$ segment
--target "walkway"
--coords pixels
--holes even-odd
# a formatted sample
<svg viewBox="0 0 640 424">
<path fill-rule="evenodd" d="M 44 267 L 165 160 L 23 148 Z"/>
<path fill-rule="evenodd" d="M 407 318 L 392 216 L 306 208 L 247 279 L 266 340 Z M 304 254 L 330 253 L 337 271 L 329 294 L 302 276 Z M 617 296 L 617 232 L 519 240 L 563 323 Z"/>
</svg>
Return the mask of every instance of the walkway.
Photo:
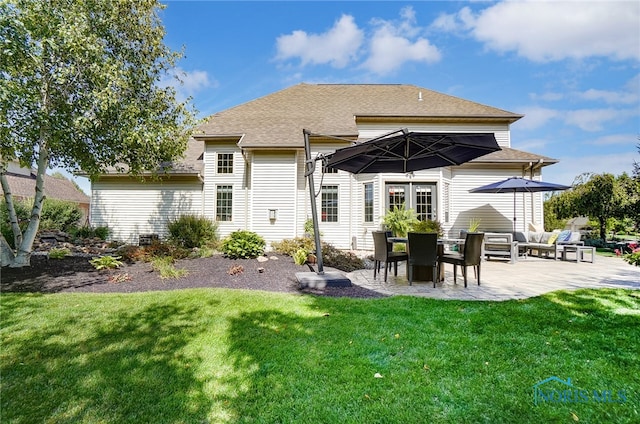
<svg viewBox="0 0 640 424">
<path fill-rule="evenodd" d="M 481 283 L 479 287 L 473 276 L 473 269 L 469 267 L 468 287 L 464 288 L 462 273 L 458 268 L 457 286 L 453 282 L 453 266 L 445 263 L 445 280 L 434 287 L 432 282 L 414 281 L 412 287 L 407 283 L 405 262 L 398 265 L 398 277 L 393 277 L 393 271 L 389 273 L 387 284 L 383 279 L 384 272 L 374 279 L 372 270 L 360 270 L 346 274 L 354 284 L 389 295 L 405 295 L 420 296 L 440 299 L 489 300 L 499 301 L 511 299 L 523 299 L 558 290 L 569 290 L 583 288 L 613 288 L 640 289 L 640 267 L 633 266 L 619 258 L 597 256 L 594 263 L 583 262 L 579 263 L 533 257 L 522 259 L 514 264 L 499 260 L 483 261 L 481 268 Z"/>
</svg>

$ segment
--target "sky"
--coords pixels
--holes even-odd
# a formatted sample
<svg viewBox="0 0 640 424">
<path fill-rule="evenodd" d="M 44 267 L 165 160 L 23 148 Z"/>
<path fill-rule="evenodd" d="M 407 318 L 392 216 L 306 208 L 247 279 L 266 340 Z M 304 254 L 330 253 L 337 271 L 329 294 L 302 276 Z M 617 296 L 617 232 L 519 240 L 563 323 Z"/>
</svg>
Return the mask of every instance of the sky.
<svg viewBox="0 0 640 424">
<path fill-rule="evenodd" d="M 640 162 L 640 2 L 636 1 L 320 1 L 191 1 L 167 0 L 160 15 L 166 31 L 165 44 L 185 54 L 174 71 L 184 82 L 176 87 L 180 99 L 190 98 L 202 118 L 299 83 L 380 84 L 412 84 L 525 116 L 511 126 L 511 147 L 557 159 L 559 163 L 543 168 L 544 181 L 570 185 L 580 173 L 631 173 L 634 161 Z M 88 181 L 77 180 L 86 193 L 90 192 Z"/>
</svg>

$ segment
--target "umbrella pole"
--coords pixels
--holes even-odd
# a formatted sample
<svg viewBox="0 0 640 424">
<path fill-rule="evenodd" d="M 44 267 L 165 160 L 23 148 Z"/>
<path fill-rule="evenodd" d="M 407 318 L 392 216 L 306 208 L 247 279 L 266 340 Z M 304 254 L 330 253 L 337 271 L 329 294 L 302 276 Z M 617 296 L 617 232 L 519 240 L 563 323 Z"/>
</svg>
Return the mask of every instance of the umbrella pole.
<svg viewBox="0 0 640 424">
<path fill-rule="evenodd" d="M 514 235 L 515 237 L 516 227 L 516 192 L 514 189 L 514 194 L 513 213 L 513 217 L 514 215 L 513 222 L 513 229 Z"/>
<path fill-rule="evenodd" d="M 312 218 L 314 230 L 315 246 L 316 250 L 315 254 L 317 259 L 317 263 L 318 269 L 317 274 L 322 275 L 324 274 L 322 253 L 317 213 L 317 208 L 315 196 L 315 187 L 313 174 L 314 166 L 312 163 L 310 147 L 309 134 L 310 134 L 307 130 L 303 130 L 304 136 L 306 165 L 305 170 L 308 179 L 311 204 Z"/>
</svg>

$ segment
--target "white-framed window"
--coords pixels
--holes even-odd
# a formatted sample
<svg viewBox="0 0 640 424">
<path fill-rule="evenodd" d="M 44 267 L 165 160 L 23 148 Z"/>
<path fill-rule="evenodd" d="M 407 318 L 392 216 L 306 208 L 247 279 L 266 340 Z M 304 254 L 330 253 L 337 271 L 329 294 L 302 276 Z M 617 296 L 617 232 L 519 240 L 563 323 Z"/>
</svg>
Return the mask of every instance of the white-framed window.
<svg viewBox="0 0 640 424">
<path fill-rule="evenodd" d="M 364 186 L 364 222 L 368 223 L 373 222 L 374 203 L 373 188 L 373 183 L 365 183 Z"/>
<path fill-rule="evenodd" d="M 217 153 L 217 174 L 233 174 L 233 153 Z"/>
<path fill-rule="evenodd" d="M 321 222 L 338 222 L 338 185 L 323 185 L 321 189 Z"/>
<path fill-rule="evenodd" d="M 216 185 L 216 221 L 232 221 L 232 203 L 233 198 L 232 187 L 231 185 Z"/>
</svg>

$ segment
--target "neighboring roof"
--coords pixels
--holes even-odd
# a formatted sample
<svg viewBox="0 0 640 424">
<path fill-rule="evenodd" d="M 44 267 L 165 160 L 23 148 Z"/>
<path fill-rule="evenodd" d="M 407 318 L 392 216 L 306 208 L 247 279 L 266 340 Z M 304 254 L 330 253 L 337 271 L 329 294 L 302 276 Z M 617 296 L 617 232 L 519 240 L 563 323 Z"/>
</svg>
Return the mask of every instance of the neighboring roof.
<svg viewBox="0 0 640 424">
<path fill-rule="evenodd" d="M 90 204 L 90 197 L 76 187 L 73 182 L 67 179 L 57 178 L 50 175 L 45 175 L 44 191 L 47 198 L 71 201 L 81 204 Z M 32 171 L 27 174 L 22 172 L 18 173 L 8 172 L 6 175 L 13 197 L 33 198 L 35 194 L 36 174 Z"/>
<path fill-rule="evenodd" d="M 412 120 L 416 122 L 515 122 L 523 116 L 517 114 L 412 85 L 372 84 L 343 85 L 325 84 L 299 84 L 212 115 L 205 123 L 198 127 L 194 135 L 195 139 L 235 139 L 241 148 L 302 148 L 304 144 L 303 128 L 318 134 L 348 137 L 358 137 L 357 120 L 378 121 Z"/>
</svg>

